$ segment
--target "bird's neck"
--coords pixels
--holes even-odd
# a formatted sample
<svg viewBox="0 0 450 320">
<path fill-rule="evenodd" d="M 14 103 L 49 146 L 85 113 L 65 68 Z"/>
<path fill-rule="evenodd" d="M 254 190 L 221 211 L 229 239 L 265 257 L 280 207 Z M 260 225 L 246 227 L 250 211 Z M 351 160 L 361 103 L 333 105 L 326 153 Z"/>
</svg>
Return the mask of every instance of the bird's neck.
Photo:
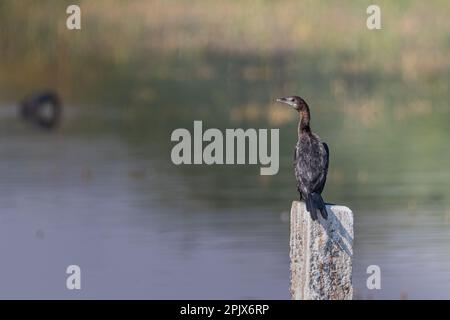
<svg viewBox="0 0 450 320">
<path fill-rule="evenodd" d="M 299 134 L 310 132 L 311 132 L 310 125 L 310 114 L 309 107 L 306 105 L 304 109 L 299 112 L 300 119 L 298 128 Z"/>
</svg>

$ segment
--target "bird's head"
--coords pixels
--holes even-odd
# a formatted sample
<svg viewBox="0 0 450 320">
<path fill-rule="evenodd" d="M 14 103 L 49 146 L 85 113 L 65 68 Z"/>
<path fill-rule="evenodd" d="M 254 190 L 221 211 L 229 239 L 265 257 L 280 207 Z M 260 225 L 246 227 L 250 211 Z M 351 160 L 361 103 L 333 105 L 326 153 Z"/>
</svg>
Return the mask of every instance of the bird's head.
<svg viewBox="0 0 450 320">
<path fill-rule="evenodd" d="M 296 96 L 290 96 L 288 97 L 284 97 L 276 99 L 277 102 L 283 103 L 288 105 L 291 106 L 298 111 L 302 111 L 306 109 L 307 108 L 307 104 L 305 100 L 300 97 Z"/>
</svg>

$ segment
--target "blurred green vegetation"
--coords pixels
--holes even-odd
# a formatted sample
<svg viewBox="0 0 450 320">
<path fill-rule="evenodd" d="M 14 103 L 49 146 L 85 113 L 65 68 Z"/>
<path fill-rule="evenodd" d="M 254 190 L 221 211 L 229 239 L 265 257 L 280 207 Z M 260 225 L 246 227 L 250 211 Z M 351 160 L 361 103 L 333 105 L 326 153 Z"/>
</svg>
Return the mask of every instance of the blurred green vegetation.
<svg viewBox="0 0 450 320">
<path fill-rule="evenodd" d="M 186 99 L 186 105 L 219 103 L 230 108 L 235 100 L 239 106 L 243 99 L 267 105 L 267 100 L 281 90 L 306 91 L 318 87 L 334 99 L 355 100 L 366 94 L 369 100 L 374 92 L 384 88 L 395 99 L 406 99 L 401 89 L 415 88 L 413 100 L 419 95 L 426 100 L 446 94 L 450 64 L 449 56 L 450 42 L 450 4 L 446 1 L 381 1 L 383 30 L 370 32 L 366 27 L 366 9 L 371 1 L 276 1 L 150 1 L 136 0 L 131 3 L 116 0 L 78 1 L 82 9 L 82 31 L 68 31 L 65 26 L 66 16 L 65 9 L 72 1 L 4 0 L 0 5 L 1 92 L 3 97 L 12 98 L 15 92 L 30 90 L 39 85 L 55 86 L 74 101 L 103 101 L 108 98 L 119 105 L 125 103 L 159 105 L 174 97 L 173 92 L 165 92 L 164 88 L 176 89 L 179 96 L 191 94 L 196 99 Z M 241 85 L 231 88 L 226 85 L 256 83 L 254 91 L 235 92 Z M 114 90 L 105 90 L 114 84 Z M 210 84 L 211 88 L 201 89 Z"/>
<path fill-rule="evenodd" d="M 205 120 L 205 127 L 281 127 L 282 160 L 285 166 L 277 177 L 256 177 L 257 170 L 237 169 L 237 175 L 230 174 L 230 168 L 203 169 L 182 167 L 176 169 L 182 174 L 197 175 L 202 169 L 219 185 L 210 192 L 234 184 L 242 172 L 250 172 L 250 184 L 269 186 L 272 197 L 284 202 L 295 197 L 295 189 L 285 183 L 291 180 L 291 150 L 295 140 L 296 115 L 274 104 L 273 99 L 279 95 L 301 94 L 312 106 L 313 126 L 331 146 L 332 154 L 329 183 L 331 200 L 382 203 L 399 202 L 403 205 L 420 202 L 448 206 L 450 173 L 441 171 L 450 155 L 450 148 L 446 146 L 450 125 L 448 84 L 450 79 L 450 3 L 444 0 L 424 1 L 377 1 L 382 10 L 382 30 L 371 31 L 366 28 L 366 8 L 372 1 L 264 1 L 136 0 L 129 2 L 114 0 L 76 1 L 82 7 L 82 31 L 66 30 L 66 7 L 74 1 L 2 0 L 0 4 L 0 101 L 13 102 L 23 95 L 38 88 L 53 87 L 61 93 L 68 108 L 89 110 L 87 115 L 65 125 L 67 131 L 84 131 L 119 130 L 131 144 L 150 141 L 158 146 L 163 160 L 167 160 L 169 133 L 179 126 L 191 127 L 193 120 Z M 198 190 L 200 198 L 208 199 L 212 197 Z"/>
</svg>

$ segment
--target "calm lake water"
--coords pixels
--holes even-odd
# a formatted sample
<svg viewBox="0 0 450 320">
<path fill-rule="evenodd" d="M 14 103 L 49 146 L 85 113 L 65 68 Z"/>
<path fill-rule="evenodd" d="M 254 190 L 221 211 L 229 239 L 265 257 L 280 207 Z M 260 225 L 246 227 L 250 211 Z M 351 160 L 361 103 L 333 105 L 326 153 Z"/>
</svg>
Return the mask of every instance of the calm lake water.
<svg viewBox="0 0 450 320">
<path fill-rule="evenodd" d="M 108 130 L 94 135 L 71 129 L 70 123 L 85 122 L 86 115 L 71 115 L 61 130 L 52 133 L 42 132 L 21 124 L 12 112 L 3 111 L 0 141 L 0 252 L 2 259 L 0 277 L 0 298 L 121 298 L 288 299 L 289 271 L 289 212 L 291 202 L 296 196 L 291 164 L 291 148 L 295 138 L 295 119 L 281 129 L 282 144 L 280 173 L 272 177 L 260 177 L 258 166 L 217 166 L 177 167 L 170 163 L 170 131 L 138 141 L 130 134 Z M 448 157 L 436 157 L 411 142 L 406 147 L 380 140 L 369 148 L 357 138 L 347 139 L 344 145 L 335 142 L 336 136 L 319 123 L 321 134 L 330 144 L 332 153 L 330 177 L 326 189 L 326 200 L 351 207 L 355 213 L 354 284 L 356 298 L 450 298 L 450 212 L 447 204 L 450 179 L 450 173 L 445 167 Z M 65 268 L 72 263 L 82 268 L 82 291 L 68 291 L 65 287 Z M 373 264 L 380 265 L 382 273 L 382 290 L 367 290 L 366 285 L 366 267 Z M 348 125 L 347 132 L 340 132 L 338 136 L 352 136 L 355 129 Z M 410 149 L 410 154 L 397 162 L 396 155 Z M 450 154 L 445 144 L 440 144 L 446 155 Z M 384 135 L 394 134 L 400 129 L 392 129 Z M 117 127 L 115 116 L 108 120 Z M 416 159 L 409 164 L 404 162 L 410 157 Z M 89 113 L 91 123 L 97 123 Z"/>
</svg>

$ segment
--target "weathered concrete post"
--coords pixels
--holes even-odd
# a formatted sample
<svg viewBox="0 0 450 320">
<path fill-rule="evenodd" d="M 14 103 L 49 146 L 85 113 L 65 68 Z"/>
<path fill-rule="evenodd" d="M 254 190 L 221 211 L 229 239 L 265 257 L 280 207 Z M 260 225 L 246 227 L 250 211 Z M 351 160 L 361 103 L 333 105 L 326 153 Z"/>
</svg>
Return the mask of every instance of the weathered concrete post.
<svg viewBox="0 0 450 320">
<path fill-rule="evenodd" d="M 291 211 L 290 250 L 290 288 L 291 298 L 295 300 L 320 300 L 331 299 L 335 300 L 352 299 L 353 295 L 352 278 L 353 232 L 353 213 L 348 207 L 333 205 L 327 205 L 328 219 L 324 220 L 320 215 L 318 221 L 313 221 L 307 211 L 304 202 L 293 201 Z"/>
</svg>

